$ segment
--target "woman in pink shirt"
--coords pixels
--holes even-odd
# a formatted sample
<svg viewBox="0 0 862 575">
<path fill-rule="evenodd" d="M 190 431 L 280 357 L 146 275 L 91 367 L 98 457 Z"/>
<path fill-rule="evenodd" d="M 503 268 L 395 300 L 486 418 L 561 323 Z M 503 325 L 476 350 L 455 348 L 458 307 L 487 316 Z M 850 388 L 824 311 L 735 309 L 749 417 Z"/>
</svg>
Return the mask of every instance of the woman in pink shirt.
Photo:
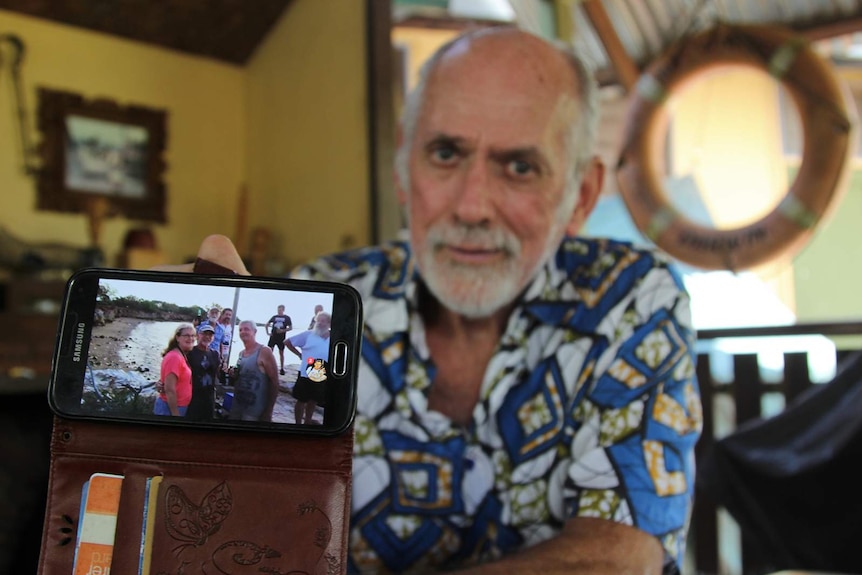
<svg viewBox="0 0 862 575">
<path fill-rule="evenodd" d="M 160 380 L 163 385 L 154 406 L 154 414 L 162 415 L 184 416 L 191 399 L 192 395 L 191 370 L 186 355 L 194 347 L 196 334 L 194 326 L 187 323 L 179 325 L 164 351 L 161 366 Z"/>
</svg>

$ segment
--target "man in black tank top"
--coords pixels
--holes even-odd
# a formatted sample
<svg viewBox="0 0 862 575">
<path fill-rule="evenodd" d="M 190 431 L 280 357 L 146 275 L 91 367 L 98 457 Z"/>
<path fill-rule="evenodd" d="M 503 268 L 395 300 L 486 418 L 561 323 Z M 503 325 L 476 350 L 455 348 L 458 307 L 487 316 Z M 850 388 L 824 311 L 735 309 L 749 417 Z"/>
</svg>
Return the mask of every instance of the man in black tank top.
<svg viewBox="0 0 862 575">
<path fill-rule="evenodd" d="M 276 346 L 279 348 L 280 374 L 284 376 L 284 357 L 285 337 L 286 333 L 292 329 L 292 322 L 290 317 L 284 313 L 285 309 L 284 305 L 277 306 L 277 314 L 271 317 L 265 326 L 266 331 L 269 336 L 269 340 L 267 345 L 273 352 Z"/>
</svg>

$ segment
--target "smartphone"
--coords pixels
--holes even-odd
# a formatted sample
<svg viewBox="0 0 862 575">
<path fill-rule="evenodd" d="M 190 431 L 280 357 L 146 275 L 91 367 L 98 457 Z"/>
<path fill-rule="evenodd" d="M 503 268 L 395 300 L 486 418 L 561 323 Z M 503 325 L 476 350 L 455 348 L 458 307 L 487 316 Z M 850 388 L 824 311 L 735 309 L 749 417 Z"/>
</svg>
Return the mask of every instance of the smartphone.
<svg viewBox="0 0 862 575">
<path fill-rule="evenodd" d="M 358 292 L 346 284 L 288 279 L 94 268 L 78 271 L 66 283 L 48 391 L 50 408 L 61 417 L 200 427 L 214 427 L 334 435 L 347 430 L 355 415 L 357 370 L 361 351 L 362 307 Z"/>
</svg>

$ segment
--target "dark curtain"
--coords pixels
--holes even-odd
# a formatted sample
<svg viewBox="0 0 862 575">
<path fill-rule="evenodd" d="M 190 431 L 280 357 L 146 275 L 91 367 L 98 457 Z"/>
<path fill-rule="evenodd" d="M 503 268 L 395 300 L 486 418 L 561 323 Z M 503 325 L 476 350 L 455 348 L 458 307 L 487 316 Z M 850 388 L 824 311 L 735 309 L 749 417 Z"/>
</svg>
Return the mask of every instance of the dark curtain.
<svg viewBox="0 0 862 575">
<path fill-rule="evenodd" d="M 52 426 L 52 418 L 45 392 L 28 394 L 0 394 L 0 573 L 28 574 L 36 572 L 39 555 L 45 507 L 50 460 L 49 449 Z"/>
<path fill-rule="evenodd" d="M 862 574 L 862 403 L 862 355 L 856 353 L 842 362 L 835 378 L 826 384 L 816 385 L 800 396 L 780 414 L 770 419 L 752 421 L 715 443 L 699 464 L 697 488 L 703 490 L 718 504 L 724 506 L 740 525 L 744 539 L 755 547 L 754 552 L 776 569 L 803 569 Z"/>
</svg>

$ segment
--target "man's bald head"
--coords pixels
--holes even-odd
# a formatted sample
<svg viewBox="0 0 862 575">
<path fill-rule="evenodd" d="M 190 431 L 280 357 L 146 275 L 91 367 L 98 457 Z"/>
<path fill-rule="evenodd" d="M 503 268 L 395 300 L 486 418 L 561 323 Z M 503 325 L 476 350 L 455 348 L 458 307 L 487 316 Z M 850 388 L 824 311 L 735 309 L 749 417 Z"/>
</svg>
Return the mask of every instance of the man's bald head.
<svg viewBox="0 0 862 575">
<path fill-rule="evenodd" d="M 413 138 L 428 88 L 434 82 L 435 72 L 470 60 L 483 62 L 479 68 L 489 77 L 495 76 L 503 91 L 499 96 L 504 99 L 506 82 L 533 82 L 540 88 L 556 89 L 560 95 L 569 92 L 580 105 L 568 135 L 568 145 L 572 158 L 568 189 L 571 202 L 576 198 L 581 172 L 593 156 L 599 115 L 598 88 L 589 66 L 572 48 L 548 41 L 513 27 L 495 27 L 476 30 L 459 36 L 440 47 L 422 67 L 417 85 L 407 97 L 403 114 L 401 140 L 396 156 L 396 171 L 402 188 L 410 187 L 409 160 Z"/>
</svg>

